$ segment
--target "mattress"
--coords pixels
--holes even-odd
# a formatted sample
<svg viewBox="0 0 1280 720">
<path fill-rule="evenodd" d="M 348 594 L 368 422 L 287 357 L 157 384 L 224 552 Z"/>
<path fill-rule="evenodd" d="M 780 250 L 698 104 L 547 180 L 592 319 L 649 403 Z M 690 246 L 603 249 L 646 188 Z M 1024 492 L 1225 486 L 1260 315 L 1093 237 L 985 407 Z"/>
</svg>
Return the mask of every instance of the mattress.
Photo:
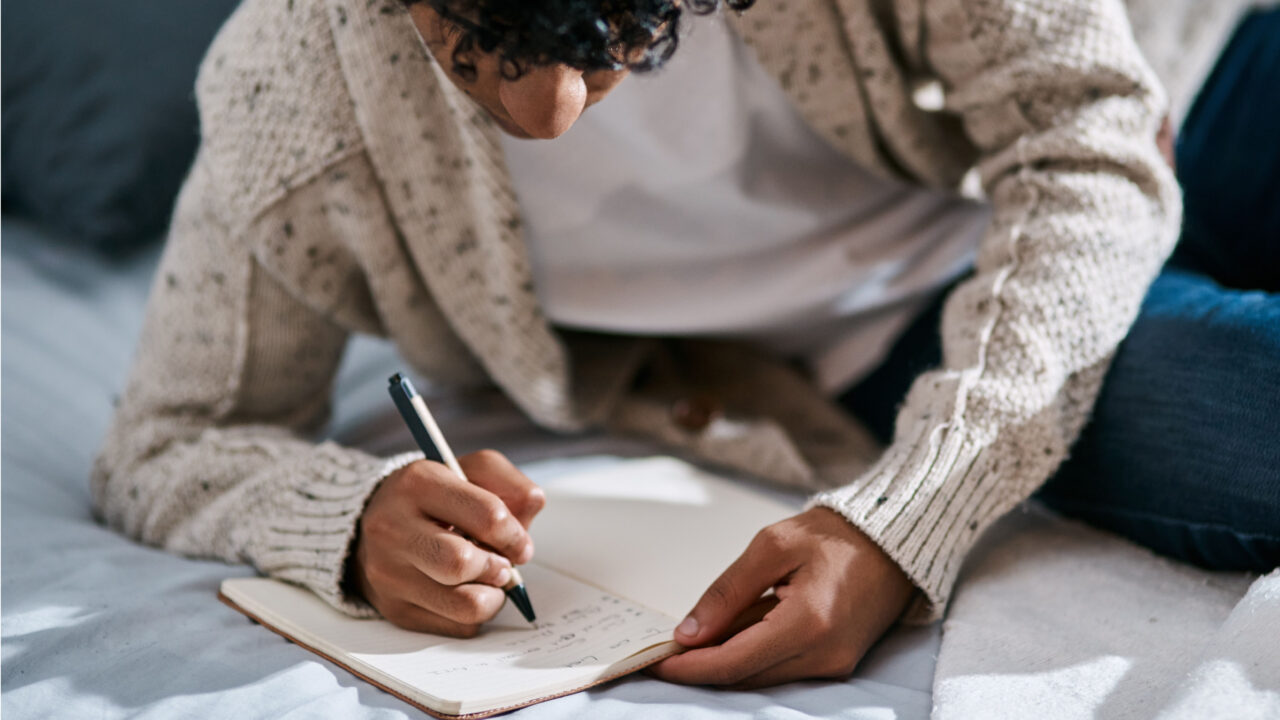
<svg viewBox="0 0 1280 720">
<path fill-rule="evenodd" d="M 305 717 L 378 718 L 422 717 L 421 712 L 252 623 L 215 600 L 218 584 L 226 577 L 252 575 L 252 568 L 180 557 L 135 543 L 97 524 L 91 515 L 87 476 L 129 364 L 158 250 L 122 261 L 105 261 L 49 236 L 37 228 L 6 217 L 3 222 L 3 385 L 0 573 L 2 582 L 2 712 L 8 718 L 94 717 L 99 718 Z M 871 652 L 850 680 L 798 682 L 753 693 L 675 686 L 642 674 L 515 712 L 518 718 L 874 718 L 924 718 L 929 714 L 939 632 L 937 626 L 896 629 Z M 488 446 L 504 449 L 536 482 L 550 484 L 566 473 L 658 451 L 641 443 L 596 435 L 560 438 L 533 427 L 499 393 L 480 391 L 460 396 L 442 395 L 432 402 L 459 453 Z M 380 340 L 357 337 L 347 351 L 338 380 L 330 436 L 381 453 L 409 448 L 410 439 L 385 398 L 385 378 L 399 367 L 392 349 Z"/>
</svg>

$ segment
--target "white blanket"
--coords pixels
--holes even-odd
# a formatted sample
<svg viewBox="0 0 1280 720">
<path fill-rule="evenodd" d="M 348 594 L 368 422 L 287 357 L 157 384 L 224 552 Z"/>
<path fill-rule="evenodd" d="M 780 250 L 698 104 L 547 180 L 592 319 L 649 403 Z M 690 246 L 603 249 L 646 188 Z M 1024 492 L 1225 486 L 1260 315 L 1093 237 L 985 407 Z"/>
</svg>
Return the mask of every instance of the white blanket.
<svg viewBox="0 0 1280 720">
<path fill-rule="evenodd" d="M 969 558 L 946 621 L 935 681 L 935 720 L 1022 718 L 1159 718 L 1163 720 L 1280 719 L 1280 570 L 1259 579 L 1240 573 L 1209 573 L 1159 557 L 1121 539 L 1030 506 L 998 523 Z"/>
</svg>

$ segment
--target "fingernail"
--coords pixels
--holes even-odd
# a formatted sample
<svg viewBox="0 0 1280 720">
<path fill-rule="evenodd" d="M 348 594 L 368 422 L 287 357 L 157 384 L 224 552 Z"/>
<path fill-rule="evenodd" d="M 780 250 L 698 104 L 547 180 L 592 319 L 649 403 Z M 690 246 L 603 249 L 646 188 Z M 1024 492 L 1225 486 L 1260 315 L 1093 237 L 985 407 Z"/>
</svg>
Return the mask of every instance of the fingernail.
<svg viewBox="0 0 1280 720">
<path fill-rule="evenodd" d="M 496 580 L 496 586 L 502 587 L 508 584 L 511 579 L 511 570 L 504 568 L 498 572 Z"/>
<path fill-rule="evenodd" d="M 687 616 L 680 624 L 675 631 L 679 634 L 688 637 L 693 637 L 697 635 L 699 625 L 696 619 L 691 616 Z"/>
</svg>

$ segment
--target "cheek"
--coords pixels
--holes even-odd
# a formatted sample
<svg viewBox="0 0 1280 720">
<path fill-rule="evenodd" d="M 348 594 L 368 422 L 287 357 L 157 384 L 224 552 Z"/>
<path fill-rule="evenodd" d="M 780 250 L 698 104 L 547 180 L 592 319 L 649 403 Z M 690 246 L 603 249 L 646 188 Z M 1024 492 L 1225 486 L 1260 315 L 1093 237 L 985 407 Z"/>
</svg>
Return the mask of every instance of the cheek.
<svg viewBox="0 0 1280 720">
<path fill-rule="evenodd" d="M 587 91 L 587 106 L 591 106 L 600 101 L 618 86 L 629 74 L 628 69 L 618 71 L 602 71 L 588 74 L 585 78 Z"/>
<path fill-rule="evenodd" d="M 596 73 L 592 73 L 588 78 L 588 86 L 591 90 L 607 92 L 618 86 L 630 74 L 629 70 L 624 69 L 613 71 L 601 71 Z"/>
</svg>

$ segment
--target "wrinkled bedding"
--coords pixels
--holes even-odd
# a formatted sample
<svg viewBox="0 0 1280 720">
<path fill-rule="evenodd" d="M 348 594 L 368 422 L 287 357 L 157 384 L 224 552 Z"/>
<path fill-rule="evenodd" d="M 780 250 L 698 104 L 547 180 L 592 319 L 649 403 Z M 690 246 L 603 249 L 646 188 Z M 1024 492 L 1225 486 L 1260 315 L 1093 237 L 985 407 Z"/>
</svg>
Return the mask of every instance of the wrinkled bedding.
<svg viewBox="0 0 1280 720">
<path fill-rule="evenodd" d="M 1053 515 L 1033 504 L 999 521 L 969 556 L 949 609 L 936 671 L 933 720 L 1068 718 L 1191 720 L 1280 720 L 1280 569 L 1259 578 L 1246 573 L 1209 572 L 1161 557 L 1110 534 Z"/>
<path fill-rule="evenodd" d="M 157 252 L 114 264 L 49 241 L 39 229 L 6 218 L 3 227 L 3 465 L 2 469 L 3 713 L 8 718 L 92 717 L 96 718 L 423 717 L 422 713 L 258 626 L 216 601 L 216 588 L 224 577 L 252 574 L 251 568 L 178 557 L 137 544 L 102 527 L 90 515 L 87 472 L 129 364 Z M 849 681 L 796 683 L 760 692 L 728 692 L 673 686 L 642 675 L 518 711 L 511 717 L 672 718 L 923 718 L 929 715 L 939 632 L 937 626 L 897 630 L 884 640 Z M 538 482 L 550 483 L 567 471 L 656 451 L 637 443 L 601 437 L 558 438 L 533 428 L 497 394 L 483 393 L 432 400 L 459 453 L 490 445 L 504 449 Z M 381 342 L 358 338 L 345 358 L 338 385 L 331 434 L 346 442 L 385 452 L 409 448 L 410 440 L 385 398 L 385 378 L 398 367 L 392 351 Z"/>
</svg>

